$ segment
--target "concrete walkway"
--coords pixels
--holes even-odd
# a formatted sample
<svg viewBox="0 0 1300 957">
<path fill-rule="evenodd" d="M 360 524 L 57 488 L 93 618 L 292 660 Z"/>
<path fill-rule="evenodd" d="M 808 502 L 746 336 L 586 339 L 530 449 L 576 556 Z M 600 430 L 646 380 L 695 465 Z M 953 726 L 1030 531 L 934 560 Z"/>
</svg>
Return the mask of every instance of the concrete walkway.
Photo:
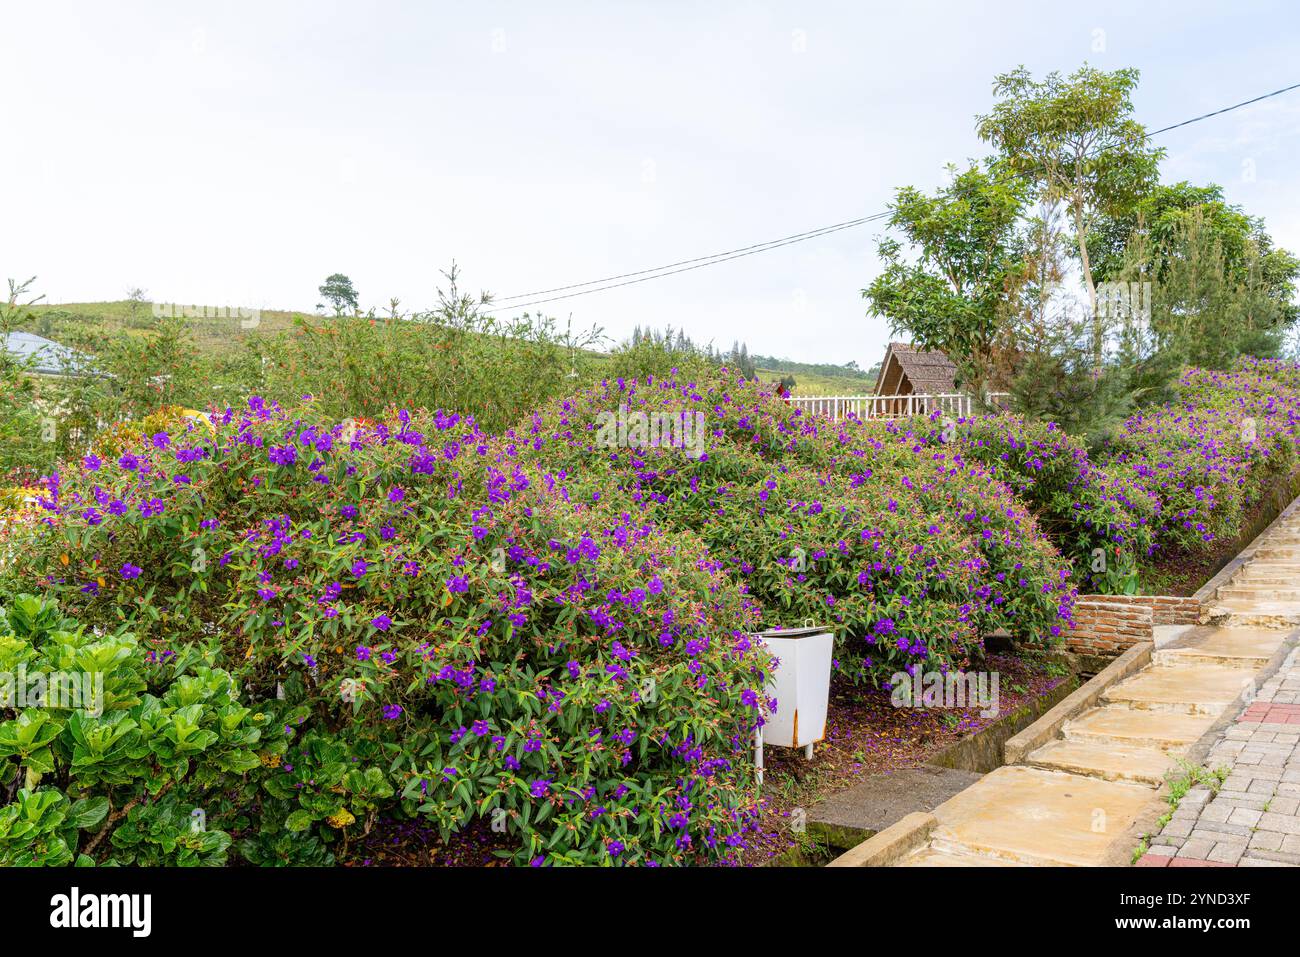
<svg viewBox="0 0 1300 957">
<path fill-rule="evenodd" d="M 1206 624 L 1157 645 L 1148 666 L 1103 691 L 1095 706 L 1063 724 L 1060 736 L 1030 752 L 1022 764 L 1003 766 L 934 809 L 928 822 L 928 838 L 893 862 L 897 866 L 1086 866 L 1128 864 L 1139 839 L 1134 825 L 1157 819 L 1166 807 L 1159 792 L 1166 779 L 1193 765 L 1225 766 L 1230 773 L 1217 797 L 1206 787 L 1192 788 L 1143 861 L 1144 866 L 1185 866 L 1196 863 L 1300 865 L 1300 651 L 1257 690 L 1256 678 L 1300 624 L 1300 510 L 1289 509 L 1217 593 Z M 1240 711 L 1239 718 L 1212 736 L 1209 731 Z M 1206 740 L 1215 741 L 1204 763 Z"/>
</svg>

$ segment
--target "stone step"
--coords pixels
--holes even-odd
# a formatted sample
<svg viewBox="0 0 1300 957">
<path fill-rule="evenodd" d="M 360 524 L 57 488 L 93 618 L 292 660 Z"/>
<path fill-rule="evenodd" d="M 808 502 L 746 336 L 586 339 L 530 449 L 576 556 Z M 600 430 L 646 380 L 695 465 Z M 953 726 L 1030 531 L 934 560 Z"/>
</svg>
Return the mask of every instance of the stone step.
<svg viewBox="0 0 1300 957">
<path fill-rule="evenodd" d="M 1245 600 L 1250 601 L 1300 603 L 1300 588 L 1290 588 L 1251 582 L 1247 583 L 1222 586 L 1217 591 L 1217 598 L 1221 601 Z"/>
<path fill-rule="evenodd" d="M 1195 668 L 1152 666 L 1103 692 L 1102 701 L 1135 709 L 1218 716 L 1238 697 L 1253 678 L 1252 674 L 1236 668 L 1206 664 Z"/>
<path fill-rule="evenodd" d="M 1240 568 L 1235 577 L 1240 576 L 1252 577 L 1256 576 L 1281 578 L 1291 580 L 1300 579 L 1300 562 L 1283 562 L 1251 561 Z"/>
<path fill-rule="evenodd" d="M 1214 604 L 1205 613 L 1205 618 L 1212 625 L 1228 628 L 1256 628 L 1290 630 L 1300 625 L 1300 608 L 1293 604 L 1257 602 L 1237 599 Z"/>
<path fill-rule="evenodd" d="M 934 810 L 937 822 L 930 847 L 938 852 L 995 857 L 1006 863 L 1040 866 L 1099 866 L 1109 861 L 1108 853 L 1152 798 L 1153 790 L 1143 785 L 1115 782 L 1027 766 L 1002 766 Z"/>
<path fill-rule="evenodd" d="M 1252 570 L 1249 566 L 1233 577 L 1225 587 L 1265 587 L 1288 588 L 1300 585 L 1300 570 L 1295 574 L 1285 574 L 1277 573 L 1267 569 Z"/>
<path fill-rule="evenodd" d="M 1211 664 L 1256 670 L 1264 666 L 1284 640 L 1286 633 L 1280 630 L 1253 628 L 1198 628 L 1175 640 L 1172 644 L 1153 652 L 1153 662 L 1159 666 L 1182 666 Z"/>
<path fill-rule="evenodd" d="M 1142 748 L 1153 748 L 1180 753 L 1201 737 L 1214 721 L 1214 715 L 1192 715 L 1136 709 L 1120 706 L 1109 706 L 1090 710 L 1079 717 L 1066 723 L 1063 730 L 1065 740 L 1117 743 Z"/>
<path fill-rule="evenodd" d="M 1039 748 L 1027 756 L 1027 763 L 1031 766 L 1062 771 L 1109 781 L 1131 782 L 1158 787 L 1175 763 L 1174 758 L 1162 750 L 1109 741 L 1055 740 Z"/>
<path fill-rule="evenodd" d="M 1287 562 L 1300 561 L 1300 544 L 1276 544 L 1269 542 L 1259 546 L 1252 559 L 1270 562 Z"/>
<path fill-rule="evenodd" d="M 958 849 L 944 850 L 928 845 L 904 859 L 896 866 L 907 867 L 1006 867 L 1024 866 L 1014 862 L 995 857 L 974 854 Z"/>
</svg>

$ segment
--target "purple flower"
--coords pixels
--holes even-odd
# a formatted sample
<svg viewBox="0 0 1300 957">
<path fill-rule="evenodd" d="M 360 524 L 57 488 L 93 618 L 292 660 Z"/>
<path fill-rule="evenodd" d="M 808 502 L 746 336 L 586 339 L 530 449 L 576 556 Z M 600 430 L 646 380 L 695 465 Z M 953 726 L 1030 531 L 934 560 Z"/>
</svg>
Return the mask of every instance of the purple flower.
<svg viewBox="0 0 1300 957">
<path fill-rule="evenodd" d="M 140 567 L 128 562 L 122 565 L 120 571 L 121 577 L 128 580 L 136 579 L 141 575 L 142 571 Z"/>
<path fill-rule="evenodd" d="M 392 623 L 391 618 L 385 614 L 381 614 L 370 621 L 373 627 L 380 631 L 387 631 Z"/>
<path fill-rule="evenodd" d="M 297 452 L 296 446 L 288 445 L 283 447 L 273 447 L 269 449 L 268 454 L 269 461 L 274 465 L 283 466 L 293 466 L 296 460 Z"/>
</svg>

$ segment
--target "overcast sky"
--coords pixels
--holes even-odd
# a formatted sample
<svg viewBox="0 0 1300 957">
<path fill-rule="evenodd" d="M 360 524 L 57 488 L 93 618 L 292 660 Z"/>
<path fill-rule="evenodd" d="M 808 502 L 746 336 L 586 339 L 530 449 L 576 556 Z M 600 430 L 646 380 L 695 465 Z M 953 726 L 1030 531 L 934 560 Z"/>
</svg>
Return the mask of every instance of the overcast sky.
<svg viewBox="0 0 1300 957">
<path fill-rule="evenodd" d="M 135 285 L 156 301 L 311 310 L 327 273 L 350 275 L 366 306 L 431 304 L 441 268 L 457 259 L 468 284 L 504 296 L 595 279 L 748 245 L 881 211 L 898 185 L 936 186 L 945 163 L 983 155 L 973 117 L 989 108 L 992 76 L 1023 63 L 1033 71 L 1139 67 L 1138 118 L 1153 129 L 1300 81 L 1300 6 L 1286 2 L 915 3 L 531 2 L 505 3 L 173 3 L 4 3 L 0 29 L 1 184 L 0 278 L 38 276 L 37 288 L 55 302 L 119 299 Z M 625 337 L 634 324 L 685 326 L 696 339 L 809 361 L 874 363 L 889 337 L 884 320 L 868 316 L 859 292 L 876 273 L 876 223 L 830 236 L 671 277 L 542 306 L 551 314 Z M 1230 200 L 1263 217 L 1280 244 L 1300 251 L 1300 96 L 1298 92 L 1158 138 L 1169 151 L 1162 178 L 1222 183 Z"/>
</svg>

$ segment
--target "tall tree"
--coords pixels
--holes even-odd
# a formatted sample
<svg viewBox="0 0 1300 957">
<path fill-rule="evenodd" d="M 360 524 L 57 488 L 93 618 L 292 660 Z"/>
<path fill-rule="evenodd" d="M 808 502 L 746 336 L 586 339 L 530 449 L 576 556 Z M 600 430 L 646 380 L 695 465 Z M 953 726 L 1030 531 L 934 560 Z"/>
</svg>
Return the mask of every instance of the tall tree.
<svg viewBox="0 0 1300 957">
<path fill-rule="evenodd" d="M 943 351 L 963 370 L 963 385 L 977 392 L 987 384 L 993 357 L 1023 270 L 1024 255 L 1018 232 L 1026 197 L 1026 182 L 1005 166 L 991 161 L 968 168 L 931 196 L 909 186 L 897 190 L 888 225 L 908 244 L 890 235 L 878 244 L 885 269 L 862 293 L 875 313 L 887 317 L 895 334 L 905 334 L 920 347 Z"/>
<path fill-rule="evenodd" d="M 340 273 L 330 274 L 318 291 L 323 299 L 330 304 L 337 317 L 349 312 L 356 313 L 359 309 L 359 302 L 358 295 L 349 277 Z"/>
<path fill-rule="evenodd" d="M 1140 73 L 1130 68 L 1107 73 L 1085 65 L 1067 78 L 1055 71 L 1039 82 L 1023 67 L 997 77 L 992 91 L 999 99 L 990 113 L 978 118 L 978 135 L 995 146 L 1015 170 L 1040 185 L 1044 199 L 1063 204 L 1072 221 L 1080 266 L 1088 295 L 1092 325 L 1093 366 L 1100 370 L 1104 335 L 1088 238 L 1097 217 L 1126 215 L 1155 182 L 1163 150 L 1149 147 L 1144 127 L 1133 118 L 1132 94 Z"/>
<path fill-rule="evenodd" d="M 1210 368 L 1227 368 L 1240 353 L 1272 357 L 1280 352 L 1285 330 L 1295 317 L 1294 276 L 1300 266 L 1286 250 L 1264 249 L 1254 235 L 1223 229 L 1224 223 L 1213 204 L 1194 205 L 1162 229 L 1135 228 L 1115 275 L 1121 281 L 1154 283 L 1150 303 L 1150 323 L 1162 347 L 1178 355 L 1181 361 Z M 1278 264 L 1289 258 L 1290 272 L 1279 276 Z"/>
<path fill-rule="evenodd" d="M 1205 263 L 1207 254 L 1217 261 L 1209 272 L 1219 271 L 1226 289 L 1237 289 L 1248 322 L 1257 327 L 1270 322 L 1287 328 L 1300 318 L 1300 311 L 1295 302 L 1300 263 L 1294 254 L 1275 245 L 1262 220 L 1225 201 L 1222 187 L 1214 184 L 1198 187 L 1185 182 L 1156 186 L 1126 215 L 1100 217 L 1089 246 L 1096 251 L 1095 273 L 1099 280 L 1121 279 L 1151 281 L 1155 300 L 1185 297 L 1193 263 Z"/>
</svg>

